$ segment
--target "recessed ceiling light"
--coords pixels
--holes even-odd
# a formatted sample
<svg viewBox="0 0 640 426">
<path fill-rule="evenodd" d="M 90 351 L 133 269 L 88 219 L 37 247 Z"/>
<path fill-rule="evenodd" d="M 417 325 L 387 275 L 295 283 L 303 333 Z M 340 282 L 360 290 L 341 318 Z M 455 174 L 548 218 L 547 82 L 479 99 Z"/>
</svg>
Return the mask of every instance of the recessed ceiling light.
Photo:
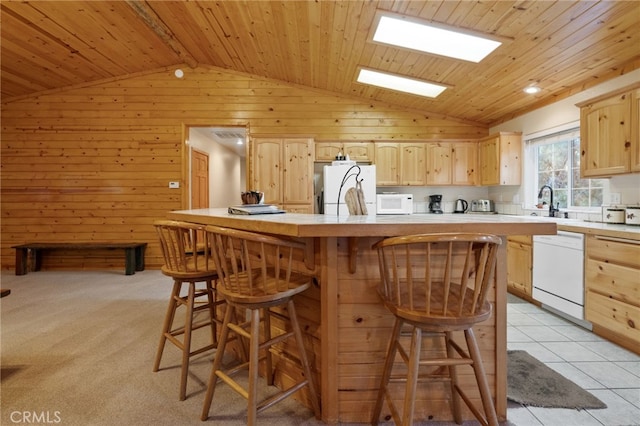
<svg viewBox="0 0 640 426">
<path fill-rule="evenodd" d="M 367 69 L 361 68 L 357 80 L 358 82 L 403 92 L 434 98 L 443 92 L 447 87 L 445 86 L 400 76 Z"/>
<path fill-rule="evenodd" d="M 525 93 L 530 94 L 535 94 L 540 92 L 541 91 L 540 87 L 533 85 L 535 86 L 529 86 L 524 89 L 523 89 Z"/>
<path fill-rule="evenodd" d="M 380 19 L 372 41 L 389 44 L 433 54 L 474 62 L 479 62 L 503 43 L 498 41 L 452 30 L 445 29 L 434 25 L 428 25 L 405 19 L 383 15 Z"/>
</svg>

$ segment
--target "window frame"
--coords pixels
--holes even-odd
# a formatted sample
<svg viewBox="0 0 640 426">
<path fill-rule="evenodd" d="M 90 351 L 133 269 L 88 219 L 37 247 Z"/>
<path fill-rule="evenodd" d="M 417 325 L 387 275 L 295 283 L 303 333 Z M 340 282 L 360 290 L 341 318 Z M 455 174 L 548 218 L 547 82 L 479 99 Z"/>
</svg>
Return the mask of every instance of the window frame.
<svg viewBox="0 0 640 426">
<path fill-rule="evenodd" d="M 539 188 L 538 183 L 538 147 L 542 145 L 552 144 L 565 140 L 571 140 L 580 137 L 580 124 L 578 120 L 555 128 L 542 131 L 524 136 L 524 189 L 525 195 L 524 200 L 525 204 L 524 209 L 537 209 Z M 601 211 L 602 206 L 591 206 L 587 207 L 575 206 L 571 205 L 567 207 L 561 207 L 561 211 L 584 213 L 597 213 Z M 568 156 L 570 162 L 567 201 L 571 202 L 571 192 L 573 188 L 572 169 L 574 166 L 570 148 Z M 609 190 L 609 182 L 604 179 L 603 192 L 603 205 Z M 547 198 L 546 191 L 543 198 Z"/>
</svg>

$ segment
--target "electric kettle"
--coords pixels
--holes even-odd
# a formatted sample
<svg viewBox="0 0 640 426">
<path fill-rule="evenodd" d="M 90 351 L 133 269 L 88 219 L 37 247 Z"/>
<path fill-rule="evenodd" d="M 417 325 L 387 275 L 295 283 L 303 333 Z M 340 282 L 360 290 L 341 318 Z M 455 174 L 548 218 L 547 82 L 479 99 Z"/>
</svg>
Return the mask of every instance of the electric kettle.
<svg viewBox="0 0 640 426">
<path fill-rule="evenodd" d="M 455 203 L 455 208 L 454 213 L 465 213 L 468 209 L 468 202 L 463 199 L 457 199 Z"/>
</svg>

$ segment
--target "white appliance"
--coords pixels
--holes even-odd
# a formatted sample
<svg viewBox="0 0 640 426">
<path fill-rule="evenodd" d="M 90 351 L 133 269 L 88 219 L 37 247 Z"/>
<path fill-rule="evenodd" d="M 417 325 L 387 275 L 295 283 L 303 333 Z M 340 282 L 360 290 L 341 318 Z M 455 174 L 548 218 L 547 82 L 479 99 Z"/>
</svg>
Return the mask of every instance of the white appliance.
<svg viewBox="0 0 640 426">
<path fill-rule="evenodd" d="M 579 324 L 589 328 L 588 324 L 584 319 L 584 234 L 564 231 L 558 231 L 556 235 L 533 235 L 533 298 L 541 303 L 544 307 L 548 307 Z"/>
<path fill-rule="evenodd" d="M 398 194 L 400 193 L 386 194 L 382 194 L 377 194 L 376 199 L 377 214 L 379 215 L 392 214 L 390 215 L 399 214 L 413 214 L 413 194 Z"/>
<path fill-rule="evenodd" d="M 356 184 L 356 176 L 361 185 L 363 191 L 367 210 L 367 215 L 372 216 L 376 216 L 376 170 L 375 165 L 326 165 L 323 169 L 323 196 L 324 214 L 338 215 L 343 216 L 349 215 L 349 211 L 345 201 L 345 194 L 351 188 L 355 188 Z"/>
</svg>

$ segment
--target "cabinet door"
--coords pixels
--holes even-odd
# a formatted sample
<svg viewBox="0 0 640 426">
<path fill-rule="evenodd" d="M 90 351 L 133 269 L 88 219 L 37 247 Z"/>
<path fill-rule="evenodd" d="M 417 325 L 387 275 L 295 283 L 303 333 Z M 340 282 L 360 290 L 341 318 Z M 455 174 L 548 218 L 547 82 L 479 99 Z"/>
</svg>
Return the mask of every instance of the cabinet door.
<svg viewBox="0 0 640 426">
<path fill-rule="evenodd" d="M 452 143 L 453 162 L 452 163 L 452 174 L 451 183 L 454 185 L 476 185 L 477 155 L 477 143 L 471 142 Z"/>
<path fill-rule="evenodd" d="M 409 185 L 413 186 L 420 185 L 425 185 L 426 178 L 425 167 L 425 147 L 423 143 L 418 144 L 400 144 L 400 181 L 401 185 Z"/>
<path fill-rule="evenodd" d="M 446 143 L 426 143 L 426 159 L 427 163 L 426 170 L 426 185 L 448 185 L 452 183 L 452 148 L 451 143 Z"/>
<path fill-rule="evenodd" d="M 640 87 L 633 92 L 631 100 L 632 103 L 631 112 L 631 171 L 636 172 L 640 172 Z"/>
<path fill-rule="evenodd" d="M 374 144 L 371 142 L 345 142 L 343 145 L 343 151 L 345 155 L 349 155 L 350 160 L 359 161 L 374 161 Z"/>
<path fill-rule="evenodd" d="M 343 144 L 338 142 L 322 142 L 318 143 L 315 143 L 315 161 L 333 161 L 340 152 L 343 152 Z"/>
<path fill-rule="evenodd" d="M 629 162 L 631 143 L 631 92 L 619 95 L 581 107 L 581 173 L 582 177 L 603 176 L 625 173 L 630 170 Z"/>
<path fill-rule="evenodd" d="M 480 177 L 480 181 L 481 185 L 495 185 L 499 184 L 499 135 L 490 139 L 479 142 Z"/>
<path fill-rule="evenodd" d="M 400 154 L 399 153 L 399 147 L 397 143 L 375 143 L 376 175 L 377 185 L 382 186 L 397 186 L 400 184 L 399 169 Z"/>
<path fill-rule="evenodd" d="M 264 191 L 264 202 L 271 204 L 282 204 L 283 200 L 283 194 L 282 190 L 283 186 L 281 167 L 282 149 L 281 139 L 252 139 L 252 149 L 251 180 L 249 190 Z"/>
<path fill-rule="evenodd" d="M 313 205 L 313 140 L 304 138 L 306 139 L 283 139 L 283 183 L 284 187 L 283 202 L 286 204 L 304 204 Z"/>
<path fill-rule="evenodd" d="M 508 289 L 513 291 L 516 294 L 530 299 L 532 295 L 532 245 L 530 236 L 518 236 L 519 238 L 513 238 L 509 237 L 507 245 L 507 283 Z M 525 242 L 519 239 L 522 238 Z"/>
</svg>

